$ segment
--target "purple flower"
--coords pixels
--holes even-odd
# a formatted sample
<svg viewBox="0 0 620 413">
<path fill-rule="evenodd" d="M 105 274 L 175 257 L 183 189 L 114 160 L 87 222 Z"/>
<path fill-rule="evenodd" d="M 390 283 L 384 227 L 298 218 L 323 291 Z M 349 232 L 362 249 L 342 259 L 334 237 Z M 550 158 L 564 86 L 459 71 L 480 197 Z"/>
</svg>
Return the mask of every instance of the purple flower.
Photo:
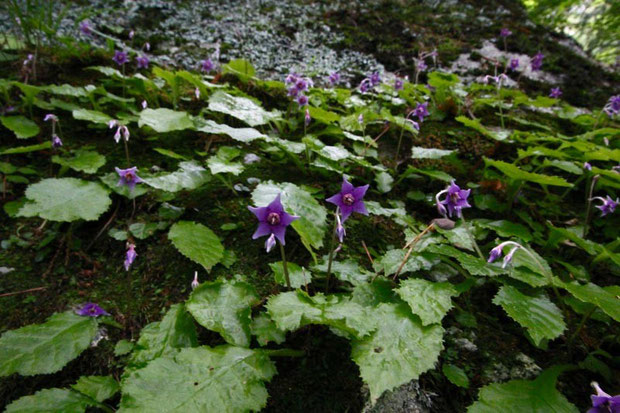
<svg viewBox="0 0 620 413">
<path fill-rule="evenodd" d="M 144 55 L 141 56 L 137 57 L 136 56 L 136 60 L 138 69 L 142 68 L 147 69 L 150 61 L 148 57 Z"/>
<path fill-rule="evenodd" d="M 63 144 L 59 136 L 55 134 L 53 134 L 52 137 L 52 148 L 54 148 L 56 149 L 63 146 Z"/>
<path fill-rule="evenodd" d="M 504 268 L 511 262 L 513 257 L 515 253 L 519 248 L 524 248 L 519 244 L 512 241 L 506 241 L 501 243 L 492 249 L 488 258 L 487 262 L 490 263 L 494 262 L 497 259 L 502 256 L 503 249 L 506 245 L 510 245 L 514 246 L 507 255 L 503 258 L 502 268 Z"/>
<path fill-rule="evenodd" d="M 492 263 L 493 262 L 500 257 L 501 258 L 503 245 L 500 244 L 492 249 L 490 252 L 489 257 L 487 261 L 488 263 Z"/>
<path fill-rule="evenodd" d="M 199 88 L 195 88 L 194 94 L 196 98 L 196 99 L 200 99 L 200 90 Z"/>
<path fill-rule="evenodd" d="M 84 20 L 80 22 L 79 27 L 80 32 L 85 35 L 90 35 L 91 33 L 91 28 L 90 23 L 88 20 Z"/>
<path fill-rule="evenodd" d="M 591 395 L 591 398 L 593 407 L 589 409 L 587 413 L 620 413 L 620 395 L 612 396 L 603 391 L 600 387 L 597 382 L 592 382 L 592 385 L 596 391 L 597 395 Z"/>
<path fill-rule="evenodd" d="M 364 118 L 363 114 L 360 114 L 358 117 L 358 122 L 360 126 L 362 126 L 364 122 Z"/>
<path fill-rule="evenodd" d="M 201 61 L 201 69 L 202 71 L 207 73 L 212 71 L 214 69 L 214 65 L 213 61 L 209 58 Z"/>
<path fill-rule="evenodd" d="M 130 40 L 133 39 L 133 38 L 135 34 L 134 30 L 130 30 L 130 33 L 129 31 L 128 37 Z"/>
<path fill-rule="evenodd" d="M 510 70 L 515 71 L 519 66 L 519 60 L 518 58 L 514 58 L 510 60 L 509 67 Z"/>
<path fill-rule="evenodd" d="M 298 96 L 299 92 L 299 91 L 296 86 L 293 86 L 289 88 L 287 94 L 289 97 L 293 97 L 294 98 Z"/>
<path fill-rule="evenodd" d="M 506 268 L 506 267 L 512 260 L 513 256 L 515 253 L 520 247 L 521 246 L 517 246 L 512 249 L 509 252 L 503 259 L 502 268 Z"/>
<path fill-rule="evenodd" d="M 285 245 L 285 234 L 287 226 L 300 217 L 286 213 L 280 200 L 281 194 L 278 194 L 276 198 L 266 207 L 254 207 L 248 206 L 248 209 L 255 215 L 259 222 L 259 226 L 251 238 L 256 239 L 263 236 L 270 235 L 265 244 L 268 253 L 275 245 L 275 239 L 279 240 L 281 245 Z"/>
<path fill-rule="evenodd" d="M 199 285 L 198 277 L 198 273 L 199 272 L 195 271 L 194 278 L 192 282 L 191 281 L 191 286 L 192 290 L 198 287 Z"/>
<path fill-rule="evenodd" d="M 143 47 L 144 47 L 145 50 L 149 51 L 151 46 L 150 47 L 150 43 L 148 42 L 146 42 Z"/>
<path fill-rule="evenodd" d="M 126 271 L 128 271 L 135 260 L 137 256 L 137 254 L 135 251 L 135 245 L 132 243 L 127 243 L 127 247 L 126 256 L 124 263 L 124 267 Z"/>
<path fill-rule="evenodd" d="M 511 35 L 513 33 L 507 28 L 502 28 L 500 32 L 500 36 L 505 38 Z"/>
<path fill-rule="evenodd" d="M 299 95 L 296 100 L 299 106 L 302 107 L 308 104 L 308 97 L 304 95 Z"/>
<path fill-rule="evenodd" d="M 373 86 L 371 80 L 368 78 L 366 78 L 360 83 L 359 88 L 361 93 L 365 93 L 370 90 Z"/>
<path fill-rule="evenodd" d="M 589 171 L 593 170 L 592 169 L 592 167 L 590 163 L 586 162 L 584 162 L 583 167 L 585 169 Z"/>
<path fill-rule="evenodd" d="M 344 223 L 353 212 L 360 213 L 364 215 L 368 215 L 368 212 L 363 201 L 366 192 L 370 185 L 355 187 L 343 177 L 343 181 L 340 192 L 325 200 L 335 205 L 339 208 L 342 215 L 342 222 Z"/>
<path fill-rule="evenodd" d="M 145 109 L 148 107 L 148 104 L 146 100 L 143 100 L 141 104 L 142 108 Z"/>
<path fill-rule="evenodd" d="M 426 102 L 422 104 L 418 104 L 416 108 L 414 109 L 413 114 L 418 117 L 419 121 L 422 122 L 424 121 L 424 117 L 429 115 L 429 113 L 427 109 L 428 103 L 429 102 Z"/>
<path fill-rule="evenodd" d="M 340 74 L 337 72 L 332 72 L 328 77 L 328 79 L 331 85 L 333 86 L 340 82 Z"/>
<path fill-rule="evenodd" d="M 468 196 L 470 195 L 471 189 L 463 190 L 453 181 L 446 189 L 436 194 L 436 201 L 437 207 L 441 215 L 446 216 L 446 212 L 451 217 L 455 216 L 458 217 L 462 217 L 462 209 L 472 207 L 467 201 Z M 439 197 L 445 193 L 446 197 L 440 201 Z"/>
<path fill-rule="evenodd" d="M 304 91 L 308 90 L 308 82 L 303 78 L 298 78 L 296 84 L 295 82 L 295 87 L 296 87 L 298 91 Z"/>
<path fill-rule="evenodd" d="M 76 314 L 82 316 L 97 317 L 103 315 L 110 315 L 97 304 L 95 303 L 88 302 L 84 304 L 80 308 L 76 310 Z"/>
<path fill-rule="evenodd" d="M 376 86 L 382 82 L 379 72 L 374 72 L 370 75 L 369 79 L 373 87 Z"/>
<path fill-rule="evenodd" d="M 346 232 L 345 228 L 342 224 L 339 214 L 336 214 L 337 225 L 336 229 L 336 233 L 338 237 L 340 243 L 342 244 L 345 236 L 346 236 Z"/>
<path fill-rule="evenodd" d="M 56 115 L 52 114 L 46 114 L 43 120 L 46 122 L 51 120 L 54 123 L 58 121 L 58 117 Z"/>
<path fill-rule="evenodd" d="M 613 95 L 615 96 L 611 96 L 606 104 L 603 109 L 604 112 L 610 117 L 619 113 L 620 111 L 620 95 Z"/>
<path fill-rule="evenodd" d="M 539 52 L 532 58 L 531 63 L 531 67 L 532 71 L 537 71 L 541 69 L 544 56 L 541 52 Z"/>
<path fill-rule="evenodd" d="M 113 59 L 113 61 L 117 63 L 117 65 L 121 66 L 128 62 L 128 56 L 126 52 L 116 50 Z"/>
<path fill-rule="evenodd" d="M 549 97 L 554 98 L 558 98 L 562 96 L 562 92 L 560 88 L 558 87 L 554 88 L 552 88 L 550 92 Z"/>
<path fill-rule="evenodd" d="M 419 60 L 417 66 L 417 71 L 420 72 L 426 71 L 428 68 L 428 67 L 424 60 Z"/>
<path fill-rule="evenodd" d="M 311 121 L 311 117 L 310 113 L 308 109 L 306 109 L 305 114 L 304 120 L 304 124 L 307 128 L 308 127 Z"/>
<path fill-rule="evenodd" d="M 125 125 L 120 125 L 117 121 L 113 120 L 108 123 L 109 127 L 110 128 L 114 128 L 112 127 L 117 126 L 117 129 L 114 136 L 116 143 L 120 143 L 121 133 L 126 142 L 127 141 L 129 140 L 130 134 L 129 130 L 128 129 Z"/>
<path fill-rule="evenodd" d="M 394 83 L 394 89 L 398 91 L 398 90 L 402 90 L 403 88 L 404 83 L 403 80 L 397 78 Z"/>
<path fill-rule="evenodd" d="M 118 182 L 117 186 L 123 186 L 123 185 L 128 187 L 130 191 L 134 191 L 135 185 L 144 181 L 141 178 L 137 176 L 137 167 L 132 167 L 124 170 L 117 167 L 115 169 L 118 174 L 120 178 Z"/>
<path fill-rule="evenodd" d="M 595 197 L 590 200 L 601 200 L 603 204 L 595 206 L 595 207 L 601 210 L 601 217 L 603 217 L 614 212 L 616 208 L 620 202 L 620 199 L 616 198 L 615 202 L 608 194 L 605 198 L 599 197 Z"/>
</svg>

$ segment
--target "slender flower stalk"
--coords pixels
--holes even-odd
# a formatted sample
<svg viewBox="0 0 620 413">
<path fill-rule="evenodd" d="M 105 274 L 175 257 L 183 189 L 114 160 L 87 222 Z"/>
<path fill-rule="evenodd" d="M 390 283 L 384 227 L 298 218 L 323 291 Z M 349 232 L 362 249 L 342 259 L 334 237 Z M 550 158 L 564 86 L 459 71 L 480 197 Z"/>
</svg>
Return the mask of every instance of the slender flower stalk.
<svg viewBox="0 0 620 413">
<path fill-rule="evenodd" d="M 57 149 L 63 146 L 63 143 L 60 137 L 56 133 L 56 125 L 58 124 L 59 131 L 61 134 L 61 131 L 59 119 L 56 115 L 52 114 L 46 114 L 43 120 L 46 122 L 51 120 L 52 126 L 52 135 L 51 140 L 52 148 Z"/>
<path fill-rule="evenodd" d="M 406 122 L 409 122 L 414 129 L 419 131 L 420 127 L 419 123 L 411 119 L 412 116 L 418 116 L 420 123 L 423 122 L 425 116 L 428 116 L 428 109 L 427 111 L 428 101 L 423 104 L 418 104 L 416 108 L 410 111 L 404 119 L 401 127 L 401 131 L 398 142 L 397 147 L 396 154 L 394 158 L 395 165 L 397 165 L 400 150 L 405 129 Z"/>
<path fill-rule="evenodd" d="M 589 224 L 591 217 L 591 209 L 593 198 L 593 193 L 597 182 L 601 175 L 596 175 L 591 178 L 589 193 L 586 198 L 586 211 L 584 219 L 583 238 L 586 238 L 589 228 Z"/>
</svg>

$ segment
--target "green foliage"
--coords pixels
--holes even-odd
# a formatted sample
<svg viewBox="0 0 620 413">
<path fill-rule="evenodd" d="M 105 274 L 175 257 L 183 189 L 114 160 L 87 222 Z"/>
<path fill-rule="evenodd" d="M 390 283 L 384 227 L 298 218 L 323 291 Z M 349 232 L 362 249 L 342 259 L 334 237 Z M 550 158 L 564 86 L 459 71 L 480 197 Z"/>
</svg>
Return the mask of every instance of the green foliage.
<svg viewBox="0 0 620 413">
<path fill-rule="evenodd" d="M 0 337 L 0 377 L 16 373 L 23 375 L 47 374 L 53 373 L 63 368 L 67 363 L 75 358 L 89 346 L 97 331 L 97 322 L 94 318 L 79 316 L 72 312 L 54 314 L 43 324 L 26 326 L 19 329 L 6 332 Z"/>
<path fill-rule="evenodd" d="M 287 265 L 291 287 L 296 289 L 311 283 L 312 279 L 311 272 L 292 262 L 288 262 Z M 275 281 L 282 286 L 286 286 L 286 281 L 284 273 L 282 261 L 271 263 L 269 265 L 274 274 Z"/>
<path fill-rule="evenodd" d="M 435 323 L 440 323 L 443 318 L 452 307 L 452 302 L 451 297 L 456 296 L 457 292 L 451 284 L 446 282 L 432 282 L 421 279 L 408 279 L 401 282 L 397 292 L 402 299 L 407 302 L 413 313 L 419 316 L 424 326 Z"/>
<path fill-rule="evenodd" d="M 74 170 L 84 172 L 90 174 L 96 173 L 98 169 L 106 163 L 106 157 L 95 151 L 82 149 L 79 149 L 74 152 L 72 157 L 66 157 L 66 158 L 55 155 L 52 158 L 52 162 L 56 163 Z"/>
<path fill-rule="evenodd" d="M 450 364 L 444 364 L 442 367 L 442 371 L 448 380 L 452 383 L 460 387 L 465 388 L 469 388 L 469 379 L 465 372 L 460 368 L 454 365 Z"/>
<path fill-rule="evenodd" d="M 175 247 L 186 257 L 201 265 L 208 271 L 215 265 L 221 261 L 223 257 L 224 249 L 218 237 L 213 231 L 201 224 L 189 221 L 180 221 L 172 226 L 169 231 L 168 237 Z"/>
<path fill-rule="evenodd" d="M 221 173 L 229 173 L 236 176 L 242 172 L 244 168 L 243 164 L 234 161 L 242 152 L 238 149 L 233 147 L 223 146 L 218 149 L 216 154 L 212 156 L 207 160 L 207 164 L 210 170 L 213 175 Z"/>
<path fill-rule="evenodd" d="M 255 102 L 249 98 L 234 96 L 222 91 L 218 91 L 210 96 L 208 108 L 210 111 L 222 113 L 229 115 L 242 121 L 253 127 L 266 124 L 269 122 L 280 119 L 280 112 L 268 112 Z"/>
<path fill-rule="evenodd" d="M 18 211 L 18 216 L 32 217 L 37 216 L 48 220 L 69 222 L 81 219 L 88 221 L 97 220 L 101 214 L 107 211 L 111 203 L 107 190 L 99 184 L 73 178 L 49 178 L 29 186 L 26 191 L 27 203 Z"/>
<path fill-rule="evenodd" d="M 158 109 L 145 109 L 141 112 L 138 124 L 140 127 L 149 126 L 157 132 L 162 133 L 193 128 L 194 125 L 187 112 L 181 112 L 159 107 Z"/>
<path fill-rule="evenodd" d="M 199 324 L 210 330 L 219 332 L 228 343 L 242 347 L 249 347 L 250 339 L 251 307 L 261 301 L 254 288 L 246 282 L 219 280 L 214 282 L 205 282 L 195 289 L 186 304 L 188 310 Z"/>
<path fill-rule="evenodd" d="M 179 162 L 179 169 L 171 173 L 164 173 L 153 176 L 147 177 L 143 179 L 146 184 L 154 188 L 170 192 L 178 192 L 182 190 L 190 190 L 198 188 L 210 180 L 210 178 L 205 168 L 193 161 Z"/>
<path fill-rule="evenodd" d="M 250 411 L 258 411 L 266 405 L 268 395 L 263 383 L 270 380 L 276 372 L 274 365 L 263 352 L 229 346 L 221 346 L 213 348 L 204 346 L 197 348 L 185 348 L 174 354 L 157 358 L 145 367 L 130 373 L 122 382 L 122 396 L 120 412 L 165 411 L 170 412 L 205 411 L 229 412 Z"/>
<path fill-rule="evenodd" d="M 37 124 L 31 120 L 23 116 L 1 116 L 0 121 L 6 128 L 14 132 L 18 139 L 25 139 L 30 138 L 39 134 L 40 130 Z"/>
</svg>

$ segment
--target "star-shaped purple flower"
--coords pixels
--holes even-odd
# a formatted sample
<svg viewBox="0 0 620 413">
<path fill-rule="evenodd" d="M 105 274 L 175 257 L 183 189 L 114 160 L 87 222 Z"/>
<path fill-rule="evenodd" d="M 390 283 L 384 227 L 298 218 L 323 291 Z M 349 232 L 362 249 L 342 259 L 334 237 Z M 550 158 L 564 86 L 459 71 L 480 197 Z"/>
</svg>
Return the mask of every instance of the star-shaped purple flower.
<svg viewBox="0 0 620 413">
<path fill-rule="evenodd" d="M 214 68 L 214 64 L 212 60 L 210 59 L 206 59 L 201 61 L 201 69 L 202 71 L 207 73 L 212 71 Z"/>
<path fill-rule="evenodd" d="M 52 148 L 56 148 L 55 149 L 62 147 L 63 145 L 62 141 L 58 135 L 54 134 L 52 136 Z"/>
<path fill-rule="evenodd" d="M 90 23 L 88 20 L 84 20 L 80 22 L 79 27 L 80 32 L 85 35 L 89 35 L 91 34 L 91 30 Z"/>
<path fill-rule="evenodd" d="M 340 80 L 340 74 L 337 72 L 333 72 L 328 76 L 328 80 L 332 86 L 336 85 Z"/>
<path fill-rule="evenodd" d="M 620 95 L 613 95 L 615 96 L 611 96 L 606 104 L 603 109 L 604 112 L 610 117 L 619 113 L 620 111 Z"/>
<path fill-rule="evenodd" d="M 126 52 L 116 50 L 113 59 L 113 61 L 117 63 L 117 65 L 121 66 L 128 62 L 128 56 Z"/>
<path fill-rule="evenodd" d="M 602 201 L 602 205 L 598 205 L 595 207 L 601 210 L 601 217 L 603 217 L 614 212 L 620 201 L 618 198 L 614 201 L 608 194 L 606 197 L 607 198 L 597 197 L 592 198 L 592 200 L 598 200 Z"/>
<path fill-rule="evenodd" d="M 428 108 L 427 110 L 428 105 L 428 101 L 424 103 L 416 105 L 418 106 L 414 109 L 414 115 L 418 117 L 419 121 L 422 122 L 424 121 L 424 117 L 429 115 Z"/>
<path fill-rule="evenodd" d="M 275 244 L 275 238 L 282 244 L 280 245 L 285 245 L 285 234 L 287 226 L 300 217 L 286 213 L 280 199 L 282 194 L 278 194 L 276 198 L 271 203 L 265 207 L 254 207 L 248 206 L 248 209 L 255 215 L 259 222 L 259 226 L 251 238 L 256 239 L 268 235 L 270 235 L 266 242 L 265 246 L 268 253 Z"/>
<path fill-rule="evenodd" d="M 308 104 L 308 97 L 305 95 L 299 95 L 296 100 L 300 108 Z"/>
<path fill-rule="evenodd" d="M 134 191 L 135 185 L 144 181 L 141 178 L 137 176 L 137 167 L 132 167 L 124 170 L 117 167 L 115 169 L 118 174 L 120 178 L 118 182 L 117 186 L 123 186 L 123 185 L 128 187 L 130 191 Z"/>
<path fill-rule="evenodd" d="M 447 213 L 451 217 L 455 216 L 460 218 L 462 215 L 462 209 L 472 207 L 467 201 L 468 196 L 470 195 L 471 189 L 463 190 L 453 181 L 450 186 L 436 195 L 436 201 L 437 207 L 441 215 L 446 216 Z M 446 194 L 446 197 L 442 200 L 438 199 L 442 194 Z"/>
<path fill-rule="evenodd" d="M 398 90 L 402 90 L 403 88 L 404 83 L 402 79 L 399 79 L 397 78 L 394 83 L 394 89 L 398 91 Z"/>
<path fill-rule="evenodd" d="M 603 391 L 597 383 L 593 381 L 592 385 L 595 389 L 597 393 L 596 395 L 592 395 L 591 398 L 593 407 L 589 409 L 587 413 L 620 413 L 620 395 L 612 396 Z"/>
<path fill-rule="evenodd" d="M 541 52 L 539 52 L 532 58 L 531 63 L 531 67 L 532 71 L 537 71 L 541 69 L 544 56 Z"/>
<path fill-rule="evenodd" d="M 147 69 L 150 61 L 148 57 L 144 55 L 141 56 L 137 57 L 136 56 L 136 60 L 138 69 L 142 68 Z"/>
<path fill-rule="evenodd" d="M 371 74 L 369 78 L 371 83 L 373 87 L 376 86 L 382 82 L 379 72 L 375 72 Z"/>
<path fill-rule="evenodd" d="M 344 176 L 341 191 L 331 197 L 325 200 L 339 207 L 342 217 L 343 224 L 353 212 L 360 213 L 364 215 L 368 215 L 368 212 L 363 201 L 364 196 L 368 189 L 369 185 L 354 187 Z"/>
<path fill-rule="evenodd" d="M 552 88 L 550 92 L 549 97 L 554 98 L 558 98 L 562 96 L 562 92 L 560 88 L 558 87 L 554 88 Z"/>
<path fill-rule="evenodd" d="M 514 58 L 510 60 L 509 67 L 510 70 L 515 71 L 519 66 L 519 60 L 518 58 Z"/>
<path fill-rule="evenodd" d="M 103 315 L 110 315 L 97 304 L 95 303 L 88 302 L 84 304 L 80 308 L 76 310 L 76 314 L 82 316 L 97 317 Z"/>
</svg>

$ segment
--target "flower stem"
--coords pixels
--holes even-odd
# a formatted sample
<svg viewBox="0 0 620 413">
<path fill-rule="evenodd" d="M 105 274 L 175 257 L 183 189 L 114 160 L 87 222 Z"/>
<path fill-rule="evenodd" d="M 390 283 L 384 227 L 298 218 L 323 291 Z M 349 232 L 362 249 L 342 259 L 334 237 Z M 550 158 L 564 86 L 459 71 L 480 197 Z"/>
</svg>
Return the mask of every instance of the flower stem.
<svg viewBox="0 0 620 413">
<path fill-rule="evenodd" d="M 332 235 L 329 247 L 330 251 L 328 261 L 326 280 L 325 290 L 326 294 L 329 290 L 331 273 L 332 264 L 335 250 L 334 246 L 337 235 L 336 231 L 337 227 L 337 218 L 334 221 L 334 226 L 332 231 Z M 335 213 L 338 214 L 338 209 Z"/>
<path fill-rule="evenodd" d="M 585 313 L 580 322 L 576 330 L 571 336 L 567 342 L 567 346 L 570 348 L 574 340 L 579 334 L 586 322 L 597 308 L 594 304 L 591 309 L 586 313 Z"/>
<path fill-rule="evenodd" d="M 284 247 L 281 243 L 279 243 L 282 260 L 283 270 L 285 278 L 287 288 L 291 289 L 291 285 L 288 270 L 287 264 Z"/>
<path fill-rule="evenodd" d="M 589 192 L 586 199 L 587 206 L 586 211 L 584 222 L 583 235 L 584 239 L 587 235 L 591 213 L 592 198 L 595 186 L 600 176 L 601 175 L 594 175 L 591 180 Z"/>
<path fill-rule="evenodd" d="M 126 155 L 127 167 L 130 168 L 131 166 L 130 158 L 129 153 L 128 145 L 127 141 L 124 137 L 120 139 L 122 139 L 124 143 L 125 155 Z"/>
</svg>

